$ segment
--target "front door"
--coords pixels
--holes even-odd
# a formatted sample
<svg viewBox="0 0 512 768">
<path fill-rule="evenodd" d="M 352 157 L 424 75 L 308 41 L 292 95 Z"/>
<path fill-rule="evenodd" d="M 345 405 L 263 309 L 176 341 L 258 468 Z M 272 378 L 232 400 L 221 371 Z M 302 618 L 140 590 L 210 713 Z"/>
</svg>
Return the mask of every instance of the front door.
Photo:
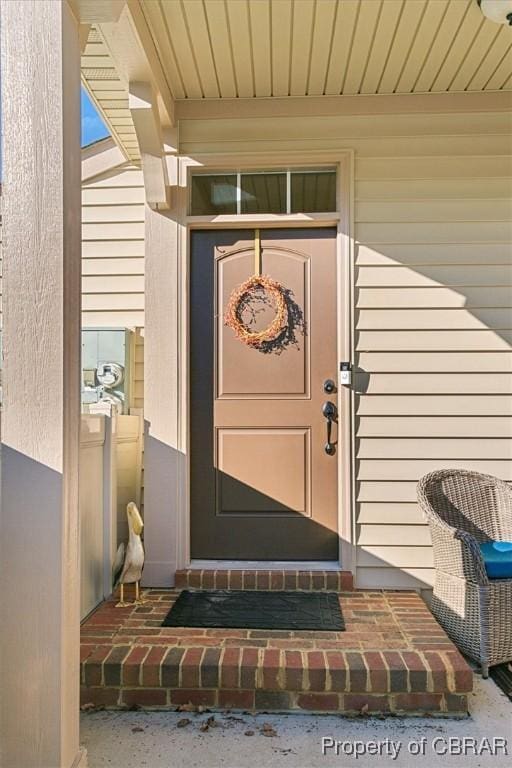
<svg viewBox="0 0 512 768">
<path fill-rule="evenodd" d="M 338 560 L 337 506 L 337 372 L 336 229 L 317 229 L 208 231 L 192 233 L 190 273 L 190 441 L 191 557 L 195 559 L 264 560 Z M 243 284 L 253 276 L 264 276 L 262 282 L 252 281 L 244 293 Z"/>
</svg>

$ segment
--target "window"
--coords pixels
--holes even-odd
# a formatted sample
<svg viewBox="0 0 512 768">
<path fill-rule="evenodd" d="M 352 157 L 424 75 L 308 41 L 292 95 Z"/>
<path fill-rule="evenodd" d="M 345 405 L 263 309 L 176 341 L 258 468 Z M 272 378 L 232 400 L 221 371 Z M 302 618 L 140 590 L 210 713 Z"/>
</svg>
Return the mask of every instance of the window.
<svg viewBox="0 0 512 768">
<path fill-rule="evenodd" d="M 328 212 L 336 210 L 336 172 L 299 172 L 291 174 L 291 207 L 290 209 L 292 213 L 303 212 Z"/>
<path fill-rule="evenodd" d="M 237 182 L 237 174 L 231 175 L 196 175 L 192 177 L 192 200 L 191 211 L 192 215 L 206 215 L 237 214 L 237 199 L 238 195 Z"/>
<path fill-rule="evenodd" d="M 273 214 L 333 212 L 337 210 L 336 201 L 336 170 L 332 169 L 256 172 L 243 172 L 228 174 L 198 174 L 192 176 L 190 215 L 253 214 Z"/>
<path fill-rule="evenodd" d="M 241 202 L 240 213 L 287 213 L 287 185 L 285 173 L 265 173 L 249 174 L 241 174 L 240 180 Z"/>
</svg>

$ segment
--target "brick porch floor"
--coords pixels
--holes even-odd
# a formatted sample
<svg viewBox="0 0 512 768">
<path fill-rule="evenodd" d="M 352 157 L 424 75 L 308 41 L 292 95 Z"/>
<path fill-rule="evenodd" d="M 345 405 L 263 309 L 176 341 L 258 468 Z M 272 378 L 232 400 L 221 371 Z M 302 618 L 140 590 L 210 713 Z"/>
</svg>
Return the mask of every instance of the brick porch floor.
<svg viewBox="0 0 512 768">
<path fill-rule="evenodd" d="M 108 707 L 174 708 L 189 704 L 228 709 L 359 713 L 436 714 L 467 714 L 467 693 L 472 690 L 472 671 L 415 592 L 357 591 L 339 593 L 347 628 L 345 632 L 282 631 L 162 628 L 161 623 L 179 593 L 178 590 L 148 590 L 146 605 L 116 608 L 114 598 L 102 604 L 82 625 L 81 658 L 82 702 Z M 189 582 L 189 577 L 181 576 L 182 585 Z M 314 588 L 312 575 L 308 587 Z"/>
</svg>

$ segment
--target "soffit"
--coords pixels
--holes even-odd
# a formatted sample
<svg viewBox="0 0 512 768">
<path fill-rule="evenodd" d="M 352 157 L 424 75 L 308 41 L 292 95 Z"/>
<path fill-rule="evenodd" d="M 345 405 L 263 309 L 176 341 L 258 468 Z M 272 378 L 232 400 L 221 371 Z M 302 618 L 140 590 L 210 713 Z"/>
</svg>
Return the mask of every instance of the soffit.
<svg viewBox="0 0 512 768">
<path fill-rule="evenodd" d="M 512 30 L 485 19 L 474 0 L 139 0 L 174 99 L 232 98 L 446 92 L 512 90 Z"/>
<path fill-rule="evenodd" d="M 81 56 L 81 70 L 83 83 L 109 128 L 113 138 L 123 151 L 128 159 L 134 162 L 140 161 L 140 154 L 132 118 L 128 106 L 128 85 L 122 81 L 118 74 L 114 61 L 97 27 L 93 25 L 90 30 L 86 47 Z"/>
</svg>

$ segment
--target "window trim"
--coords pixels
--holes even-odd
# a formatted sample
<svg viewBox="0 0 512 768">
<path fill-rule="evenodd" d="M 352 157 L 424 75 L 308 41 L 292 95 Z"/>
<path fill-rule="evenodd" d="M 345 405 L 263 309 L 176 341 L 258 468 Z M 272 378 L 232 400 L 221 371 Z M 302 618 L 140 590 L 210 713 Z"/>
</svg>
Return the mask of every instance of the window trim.
<svg viewBox="0 0 512 768">
<path fill-rule="evenodd" d="M 218 170 L 195 168 L 191 170 L 188 188 L 187 211 L 189 220 L 204 221 L 213 218 L 217 220 L 244 217 L 253 218 L 259 216 L 269 217 L 300 216 L 315 217 L 319 216 L 323 217 L 328 215 L 332 221 L 339 218 L 339 201 L 337 192 L 339 181 L 338 176 L 339 170 L 337 166 L 317 166 L 259 169 Z M 250 175 L 286 175 L 286 211 L 282 213 L 269 212 L 260 214 L 242 213 L 242 176 Z M 236 176 L 236 214 L 219 214 L 215 213 L 199 215 L 192 214 L 193 177 L 198 175 L 207 177 L 224 176 Z M 292 213 L 292 203 L 291 194 L 293 174 L 317 174 L 320 173 L 330 173 L 335 175 L 335 188 L 336 202 L 334 211 L 311 212 L 303 211 Z"/>
</svg>

